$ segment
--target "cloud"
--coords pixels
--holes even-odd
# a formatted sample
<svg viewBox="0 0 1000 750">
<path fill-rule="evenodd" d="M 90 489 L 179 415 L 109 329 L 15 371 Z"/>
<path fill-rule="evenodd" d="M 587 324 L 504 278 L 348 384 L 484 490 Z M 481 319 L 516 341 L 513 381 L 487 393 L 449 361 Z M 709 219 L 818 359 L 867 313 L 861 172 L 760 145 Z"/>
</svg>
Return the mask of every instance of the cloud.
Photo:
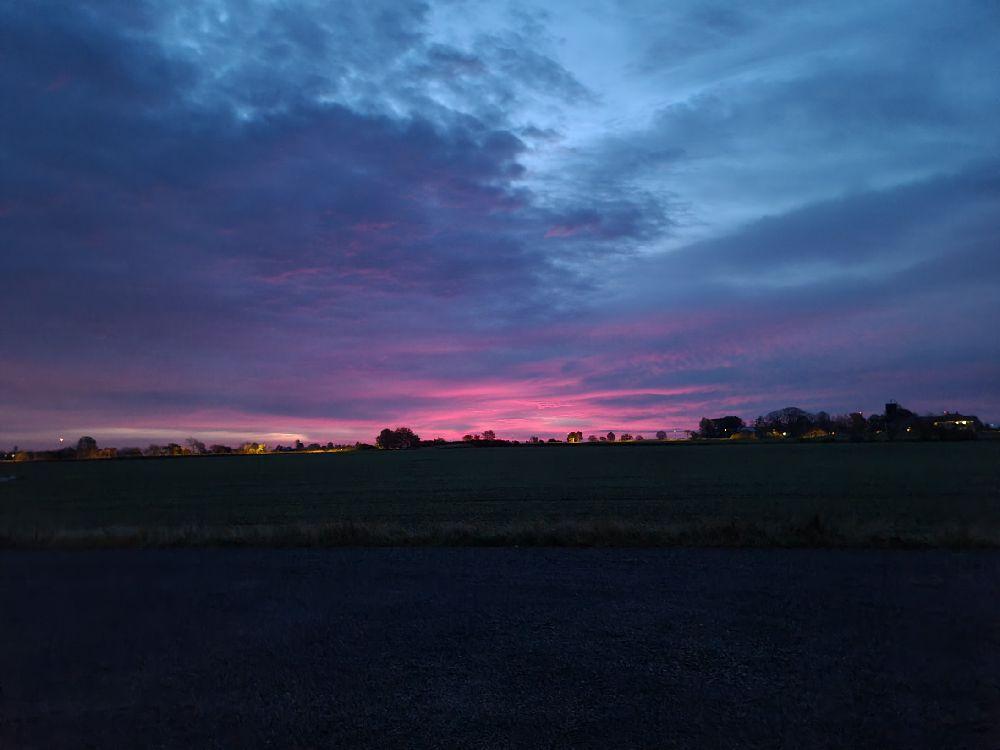
<svg viewBox="0 0 1000 750">
<path fill-rule="evenodd" d="M 630 6 L 491 8 L 462 2 L 213 2 L 9 3 L 0 7 L 0 219 L 2 351 L 0 440 L 42 439 L 54 429 L 211 428 L 363 438 L 379 422 L 405 423 L 450 434 L 493 426 L 527 432 L 682 427 L 718 406 L 751 415 L 788 402 L 845 409 L 859 398 L 969 399 L 963 408 L 1000 411 L 990 383 L 1000 359 L 987 322 L 996 317 L 999 113 L 989 73 L 999 61 L 988 31 L 996 13 L 979 3 L 904 13 L 896 2 L 804 7 L 777 3 L 737 10 L 702 3 Z M 937 36 L 942 24 L 959 35 L 953 42 Z"/>
</svg>

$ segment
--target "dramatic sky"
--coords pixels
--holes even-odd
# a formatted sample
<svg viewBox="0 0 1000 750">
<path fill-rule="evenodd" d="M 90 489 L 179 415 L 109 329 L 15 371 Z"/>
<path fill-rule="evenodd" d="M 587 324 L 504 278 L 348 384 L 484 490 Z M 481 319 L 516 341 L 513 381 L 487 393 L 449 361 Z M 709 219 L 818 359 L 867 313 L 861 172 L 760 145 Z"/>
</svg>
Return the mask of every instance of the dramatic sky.
<svg viewBox="0 0 1000 750">
<path fill-rule="evenodd" d="M 952 409 L 1000 420 L 1000 5 L 993 0 L 885 0 L 739 3 L 577 0 L 511 4 L 452 0 L 333 2 L 0 0 L 0 442 L 45 446 L 86 433 L 112 446 L 195 436 L 208 441 L 370 440 L 381 426 L 407 424 L 427 438 L 492 428 L 505 437 L 690 427 L 704 414 L 754 416 L 782 406 L 870 413 L 892 398 L 919 412 Z"/>
</svg>

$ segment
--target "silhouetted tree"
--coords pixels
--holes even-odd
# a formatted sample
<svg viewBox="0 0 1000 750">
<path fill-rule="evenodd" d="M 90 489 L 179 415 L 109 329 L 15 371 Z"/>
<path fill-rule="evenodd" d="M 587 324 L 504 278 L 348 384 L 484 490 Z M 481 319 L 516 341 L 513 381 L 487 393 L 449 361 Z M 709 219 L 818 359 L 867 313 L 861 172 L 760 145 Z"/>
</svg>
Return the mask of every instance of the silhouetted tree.
<svg viewBox="0 0 1000 750">
<path fill-rule="evenodd" d="M 192 454 L 199 455 L 206 453 L 206 445 L 202 442 L 192 437 L 186 440 L 186 445 Z"/>
<path fill-rule="evenodd" d="M 739 432 L 744 426 L 742 418 L 735 416 L 727 416 L 715 419 L 703 418 L 699 424 L 699 436 L 705 438 L 727 438 Z"/>
<path fill-rule="evenodd" d="M 494 430 L 484 430 L 482 434 L 482 440 L 492 441 L 496 440 L 496 438 Z"/>
<path fill-rule="evenodd" d="M 769 413 L 755 422 L 755 429 L 759 436 L 768 436 L 790 438 L 796 438 L 801 437 L 815 428 L 817 416 L 796 407 L 787 407 Z M 762 430 L 763 435 L 759 434 Z"/>
<path fill-rule="evenodd" d="M 381 449 L 394 450 L 416 448 L 419 444 L 419 438 L 409 427 L 400 427 L 393 430 L 387 428 L 383 429 L 376 439 L 376 445 Z"/>
<path fill-rule="evenodd" d="M 862 414 L 858 412 L 854 412 L 849 415 L 850 421 L 850 436 L 852 440 L 862 440 L 864 436 L 866 425 L 865 419 Z"/>
<path fill-rule="evenodd" d="M 668 437 L 666 431 L 661 430 L 656 432 L 656 438 L 659 440 L 664 440 Z"/>
<path fill-rule="evenodd" d="M 400 442 L 402 448 L 418 448 L 420 440 L 417 434 L 408 427 L 400 427 L 395 430 L 396 437 Z"/>
<path fill-rule="evenodd" d="M 607 434 L 606 438 L 608 442 L 615 442 L 616 438 L 615 432 L 609 431 Z"/>
<path fill-rule="evenodd" d="M 96 457 L 98 450 L 98 446 L 96 441 L 93 437 L 87 436 L 83 436 L 78 441 L 76 449 L 76 458 L 87 459 Z"/>
<path fill-rule="evenodd" d="M 884 416 L 880 414 L 871 414 L 867 421 L 866 431 L 871 435 L 876 435 L 884 432 L 886 425 L 886 421 Z"/>
</svg>

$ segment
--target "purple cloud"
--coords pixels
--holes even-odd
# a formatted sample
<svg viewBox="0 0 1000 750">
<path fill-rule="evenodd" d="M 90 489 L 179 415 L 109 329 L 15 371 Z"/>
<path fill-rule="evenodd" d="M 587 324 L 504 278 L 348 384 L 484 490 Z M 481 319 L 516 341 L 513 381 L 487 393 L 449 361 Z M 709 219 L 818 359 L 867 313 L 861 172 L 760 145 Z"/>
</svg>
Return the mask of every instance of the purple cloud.
<svg viewBox="0 0 1000 750">
<path fill-rule="evenodd" d="M 647 24 L 609 8 L 599 21 L 565 10 L 476 14 L 470 6 L 386 2 L 356 7 L 335 3 L 41 3 L 0 5 L 0 143 L 0 320 L 0 441 L 47 445 L 57 433 L 87 432 L 111 443 L 200 433 L 233 439 L 266 435 L 345 440 L 368 439 L 383 425 L 409 423 L 422 434 L 452 436 L 489 427 L 509 436 L 690 427 L 704 414 L 731 410 L 748 417 L 789 403 L 835 411 L 874 409 L 891 396 L 916 409 L 960 408 L 1000 418 L 1000 351 L 991 327 L 998 311 L 999 109 L 985 73 L 996 54 L 982 6 L 960 4 L 952 12 L 979 24 L 953 44 L 939 41 L 936 61 L 899 65 L 879 45 L 909 60 L 941 19 L 928 9 L 875 33 L 870 22 L 894 13 L 895 3 L 759 13 L 707 11 L 699 3 L 649 11 Z M 818 30 L 823 21 L 840 26 L 843 55 Z M 829 53 L 821 61 L 801 39 L 811 39 Z"/>
</svg>

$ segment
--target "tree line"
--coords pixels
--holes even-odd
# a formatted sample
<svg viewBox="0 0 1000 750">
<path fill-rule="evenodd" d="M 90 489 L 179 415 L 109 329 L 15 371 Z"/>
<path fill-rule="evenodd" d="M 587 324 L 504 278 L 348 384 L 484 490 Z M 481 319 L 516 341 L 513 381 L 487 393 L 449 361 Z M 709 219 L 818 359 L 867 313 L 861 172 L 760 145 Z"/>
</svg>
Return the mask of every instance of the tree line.
<svg viewBox="0 0 1000 750">
<path fill-rule="evenodd" d="M 698 430 L 691 433 L 693 439 L 759 439 L 779 440 L 788 439 L 865 441 L 870 440 L 896 440 L 973 439 L 987 427 L 975 416 L 952 412 L 920 415 L 893 402 L 888 402 L 883 413 L 875 413 L 866 417 L 859 412 L 832 416 L 824 411 L 811 413 L 796 407 L 788 407 L 757 417 L 752 425 L 746 425 L 741 417 L 702 418 Z"/>
<path fill-rule="evenodd" d="M 750 426 L 738 415 L 701 419 L 698 430 L 690 431 L 687 436 L 690 440 L 851 440 L 855 441 L 886 440 L 972 439 L 987 428 L 977 417 L 954 412 L 919 415 L 891 401 L 882 413 L 865 416 L 858 412 L 832 416 L 824 411 L 813 413 L 794 407 L 788 407 L 757 417 Z M 292 445 L 268 446 L 265 442 L 249 441 L 234 447 L 221 444 L 208 445 L 193 437 L 182 443 L 151 444 L 145 448 L 131 447 L 119 448 L 101 447 L 92 436 L 82 436 L 74 446 L 66 446 L 55 450 L 23 451 L 16 446 L 1 457 L 14 461 L 63 460 L 224 455 L 253 455 L 302 452 L 327 452 L 353 450 L 406 450 L 426 446 L 439 446 L 449 443 L 441 437 L 423 441 L 410 427 L 386 428 L 375 437 L 374 444 L 363 443 L 343 444 L 295 441 Z M 560 443 L 630 443 L 649 442 L 643 435 L 628 432 L 584 435 L 583 431 L 570 431 L 564 440 L 532 436 L 526 441 L 498 438 L 494 430 L 486 429 L 481 432 L 465 434 L 459 443 L 480 446 L 534 445 Z M 668 432 L 661 430 L 655 433 L 655 441 L 667 441 Z"/>
</svg>

